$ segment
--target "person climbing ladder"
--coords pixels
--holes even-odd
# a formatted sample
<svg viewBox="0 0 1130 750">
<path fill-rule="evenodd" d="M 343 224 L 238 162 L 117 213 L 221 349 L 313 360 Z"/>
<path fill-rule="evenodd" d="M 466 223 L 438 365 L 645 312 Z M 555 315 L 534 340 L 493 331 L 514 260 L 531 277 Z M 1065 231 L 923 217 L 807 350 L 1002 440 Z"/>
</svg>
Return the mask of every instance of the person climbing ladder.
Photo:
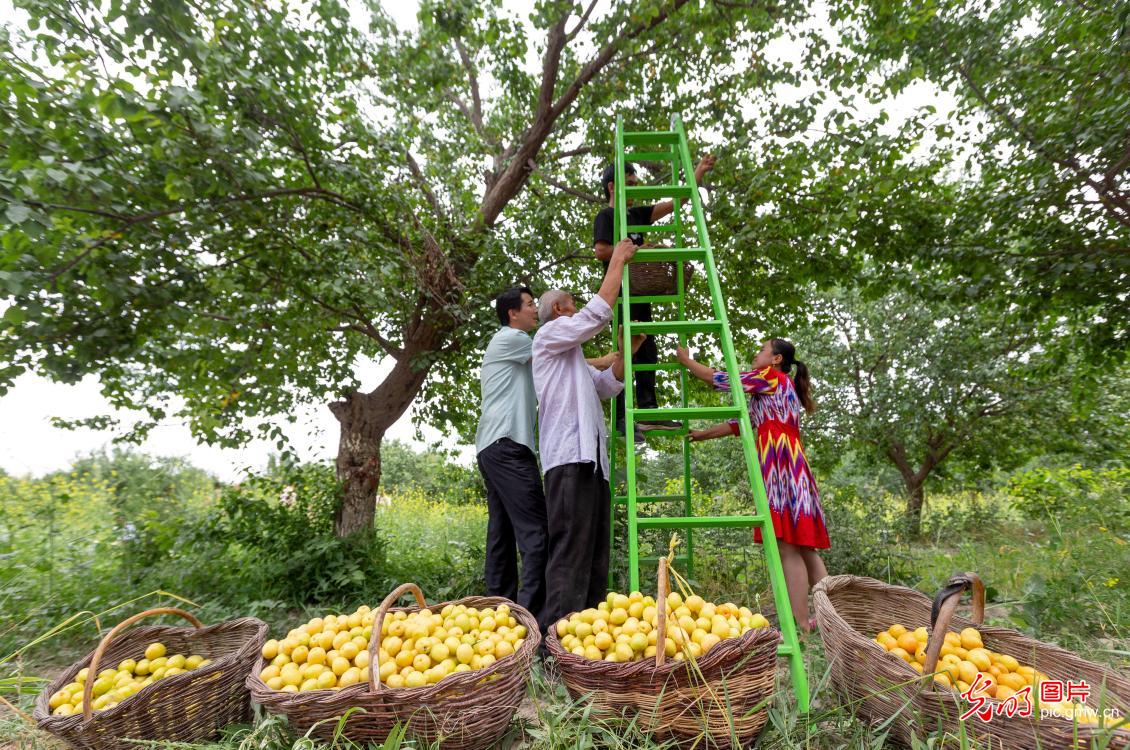
<svg viewBox="0 0 1130 750">
<path fill-rule="evenodd" d="M 800 412 L 812 413 L 814 405 L 810 392 L 810 379 L 806 365 L 796 358 L 794 345 L 787 340 L 776 338 L 766 341 L 754 360 L 751 371 L 741 373 L 740 380 L 744 392 L 750 396 L 749 415 L 757 435 L 758 455 L 794 619 L 803 631 L 810 631 L 814 625 L 808 614 L 808 590 L 828 574 L 817 550 L 831 547 L 816 485 L 799 436 Z M 731 392 L 727 372 L 715 370 L 694 360 L 687 348 L 677 347 L 677 358 L 693 376 L 724 392 Z M 739 434 L 737 419 L 708 428 L 690 431 L 690 440 L 699 441 Z M 761 542 L 761 529 L 754 529 L 755 541 Z M 796 366 L 795 379 L 788 374 Z"/>
<path fill-rule="evenodd" d="M 609 203 L 595 217 L 593 228 L 593 246 L 595 255 L 607 269 L 614 245 L 615 211 L 615 164 L 609 164 L 601 176 L 602 187 Z M 666 200 L 654 204 L 628 205 L 628 225 L 651 225 L 674 212 L 674 201 Z M 658 404 L 656 396 L 656 373 L 650 370 L 637 370 L 634 377 L 637 408 L 656 408 Z M 638 443 L 643 441 L 643 432 L 653 430 L 679 430 L 683 425 L 677 421 L 656 419 L 636 423 L 634 439 Z M 655 338 L 648 335 L 633 360 L 640 365 L 654 365 L 659 361 Z M 652 307 L 649 302 L 630 304 L 631 320 L 643 322 L 652 322 Z M 694 171 L 696 184 L 714 166 L 715 156 L 708 154 L 700 160 Z M 624 433 L 624 400 L 622 395 L 615 398 L 617 429 L 620 434 Z M 636 186 L 638 182 L 634 165 L 629 161 L 625 166 L 625 185 Z M 632 232 L 627 235 L 637 246 L 644 246 L 644 234 Z"/>
</svg>

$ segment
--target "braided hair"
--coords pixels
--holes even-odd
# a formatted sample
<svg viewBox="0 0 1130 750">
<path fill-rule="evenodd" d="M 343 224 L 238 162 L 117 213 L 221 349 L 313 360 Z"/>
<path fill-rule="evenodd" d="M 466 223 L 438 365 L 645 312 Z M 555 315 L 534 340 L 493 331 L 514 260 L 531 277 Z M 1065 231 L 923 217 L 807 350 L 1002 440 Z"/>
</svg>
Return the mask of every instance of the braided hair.
<svg viewBox="0 0 1130 750">
<path fill-rule="evenodd" d="M 788 375 L 795 364 L 796 372 L 793 380 L 799 399 L 806 412 L 810 414 L 814 412 L 815 405 L 811 395 L 811 383 L 809 371 L 805 363 L 796 358 L 795 345 L 790 341 L 779 338 L 769 340 L 773 354 L 782 356 L 782 361 L 779 368 Z"/>
</svg>

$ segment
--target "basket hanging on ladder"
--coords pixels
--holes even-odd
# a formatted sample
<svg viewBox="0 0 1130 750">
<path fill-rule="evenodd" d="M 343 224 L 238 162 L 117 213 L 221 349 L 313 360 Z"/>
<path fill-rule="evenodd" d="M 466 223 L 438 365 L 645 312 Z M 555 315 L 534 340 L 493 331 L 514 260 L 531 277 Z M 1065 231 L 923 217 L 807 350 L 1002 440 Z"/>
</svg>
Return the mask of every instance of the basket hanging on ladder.
<svg viewBox="0 0 1130 750">
<path fill-rule="evenodd" d="M 206 627 L 192 614 L 176 608 L 156 608 L 134 615 L 113 628 L 90 654 L 64 672 L 38 697 L 33 714 L 40 728 L 83 750 L 121 750 L 138 747 L 132 740 L 167 742 L 193 742 L 213 738 L 222 727 L 247 720 L 251 703 L 244 682 L 260 658 L 268 627 L 257 618 L 241 618 Z M 138 658 L 150 643 L 161 642 L 173 653 L 200 654 L 211 661 L 202 667 L 156 681 L 112 707 L 94 713 L 91 708 L 93 683 L 100 667 Z M 48 698 L 74 679 L 85 666 L 88 670 L 82 712 L 67 716 L 52 716 Z M 162 614 L 174 614 L 188 620 L 194 627 L 152 626 L 122 631 L 143 618 Z"/>
<path fill-rule="evenodd" d="M 722 640 L 694 662 L 666 660 L 666 602 L 669 591 L 667 559 L 660 559 L 657 601 L 658 632 L 655 659 L 624 663 L 590 660 L 565 650 L 552 627 L 545 641 L 571 697 L 589 696 L 597 714 L 637 719 L 639 727 L 662 738 L 672 738 L 682 747 L 731 749 L 748 746 L 758 735 L 766 723 L 768 706 L 775 691 L 775 674 L 779 633 L 770 627 L 753 629 L 739 637 Z"/>
<path fill-rule="evenodd" d="M 905 745 L 936 731 L 956 737 L 962 730 L 977 746 L 999 750 L 1028 750 L 1032 748 L 1090 748 L 1095 737 L 1110 750 L 1130 748 L 1130 729 L 1109 729 L 1034 710 L 1031 717 L 1001 713 L 984 722 L 974 716 L 962 722 L 960 718 L 971 706 L 958 690 L 935 681 L 931 675 L 948 628 L 977 627 L 987 649 L 1009 655 L 1055 680 L 1088 683 L 1092 693 L 1086 704 L 1130 714 L 1130 680 L 1108 667 L 1085 660 L 1071 652 L 1006 629 L 983 625 L 983 588 L 975 575 L 967 573 L 950 580 L 953 585 L 940 593 L 936 624 L 932 620 L 932 601 L 918 591 L 869 578 L 846 575 L 825 577 L 814 590 L 813 602 L 835 689 L 864 717 L 876 724 L 889 722 L 892 738 Z M 928 628 L 927 663 L 921 676 L 905 660 L 893 657 L 872 638 L 888 628 L 896 622 L 908 628 Z M 974 618 L 953 616 L 958 597 L 966 586 L 974 589 Z M 1000 702 L 992 697 L 986 704 L 995 708 Z"/>
<path fill-rule="evenodd" d="M 328 740 L 336 738 L 340 718 L 348 714 L 340 731 L 341 736 L 356 743 L 382 743 L 398 724 L 406 726 L 406 735 L 428 746 L 435 744 L 442 750 L 483 750 L 496 744 L 506 732 L 524 696 L 532 661 L 541 639 L 533 614 L 502 597 L 470 597 L 434 605 L 437 610 L 450 604 L 489 609 L 507 604 L 516 620 L 528 630 L 520 648 L 483 669 L 452 674 L 437 683 L 415 688 L 390 688 L 379 681 L 379 646 L 385 616 L 391 611 L 415 612 L 428 607 L 418 586 L 406 582 L 385 598 L 374 620 L 369 645 L 369 681 L 342 688 L 290 693 L 272 690 L 258 676 L 268 662 L 264 659 L 246 680 L 254 701 L 272 713 L 286 715 L 294 730 Z M 407 592 L 414 595 L 418 605 L 393 609 L 395 602 Z"/>
<path fill-rule="evenodd" d="M 666 296 L 678 294 L 677 279 L 677 270 L 674 262 L 641 262 L 631 264 L 628 268 L 629 281 L 631 292 L 634 296 Z M 693 274 L 693 266 L 688 262 L 684 262 L 684 288 L 689 285 Z"/>
</svg>

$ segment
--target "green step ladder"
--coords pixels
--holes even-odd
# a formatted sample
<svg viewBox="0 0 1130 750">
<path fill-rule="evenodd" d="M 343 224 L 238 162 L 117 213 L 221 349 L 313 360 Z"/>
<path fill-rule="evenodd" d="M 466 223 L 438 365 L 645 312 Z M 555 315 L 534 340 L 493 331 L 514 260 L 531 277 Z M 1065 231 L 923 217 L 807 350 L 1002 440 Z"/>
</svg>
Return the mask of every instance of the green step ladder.
<svg viewBox="0 0 1130 750">
<path fill-rule="evenodd" d="M 686 537 L 686 553 L 675 558 L 689 576 L 693 574 L 693 529 L 755 527 L 762 530 L 763 547 L 783 642 L 777 652 L 789 661 L 799 711 L 809 712 L 808 684 L 759 463 L 755 436 L 749 417 L 746 397 L 742 390 L 737 363 L 691 158 L 681 117 L 673 116 L 670 131 L 625 131 L 622 116 L 617 118 L 615 141 L 615 172 L 616 240 L 624 239 L 630 232 L 674 235 L 674 248 L 646 248 L 638 250 L 631 262 L 676 261 L 677 292 L 673 295 L 631 296 L 629 272 L 624 275 L 620 302 L 613 311 L 613 337 L 621 336 L 621 351 L 629 351 L 632 334 L 677 335 L 680 346 L 685 346 L 689 335 L 704 333 L 717 337 L 731 385 L 731 405 L 722 407 L 693 407 L 688 405 L 688 371 L 678 362 L 636 366 L 626 359 L 624 376 L 625 434 L 633 436 L 635 422 L 656 419 L 683 420 L 683 430 L 665 433 L 681 436 L 684 468 L 682 495 L 637 495 L 635 442 L 631 439 L 625 440 L 626 495 L 617 494 L 616 451 L 611 450 L 612 546 L 615 550 L 615 516 L 619 506 L 626 506 L 630 591 L 639 590 L 640 563 L 656 563 L 657 557 L 640 557 L 638 533 L 642 529 L 681 529 Z M 756 515 L 694 517 L 691 496 L 690 420 L 721 420 L 738 419 L 749 481 L 753 491 Z M 680 404 L 676 408 L 635 409 L 633 372 L 643 370 L 679 372 Z M 702 262 L 712 302 L 713 320 L 686 320 L 684 261 Z M 673 219 L 665 225 L 627 225 L 627 198 L 650 200 L 670 198 L 674 203 Z M 667 163 L 671 167 L 668 185 L 629 186 L 625 184 L 625 163 L 630 161 Z M 674 303 L 677 320 L 633 323 L 628 313 L 632 302 Z M 681 502 L 682 516 L 638 516 L 639 506 Z M 688 201 L 692 209 L 697 246 L 686 248 L 682 207 Z M 619 444 L 613 409 L 610 430 L 612 447 Z"/>
</svg>

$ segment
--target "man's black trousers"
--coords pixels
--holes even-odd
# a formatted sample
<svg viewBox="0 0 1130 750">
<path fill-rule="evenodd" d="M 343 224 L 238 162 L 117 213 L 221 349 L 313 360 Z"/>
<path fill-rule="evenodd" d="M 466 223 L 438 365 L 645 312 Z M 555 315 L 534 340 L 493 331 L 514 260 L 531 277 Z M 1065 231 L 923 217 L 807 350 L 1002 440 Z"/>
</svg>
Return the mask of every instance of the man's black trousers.
<svg viewBox="0 0 1130 750">
<path fill-rule="evenodd" d="M 546 567 L 549 549 L 546 504 L 539 469 L 535 455 L 529 448 L 508 438 L 502 438 L 482 450 L 476 459 L 486 485 L 489 517 L 488 521 L 485 572 L 487 595 L 509 598 L 528 610 L 543 624 L 546 600 Z M 522 555 L 521 589 L 519 585 L 516 548 Z"/>
<path fill-rule="evenodd" d="M 606 597 L 609 564 L 610 530 L 610 495 L 609 484 L 599 467 L 590 462 L 567 464 L 553 468 L 544 474 L 549 526 L 550 553 L 547 575 L 548 591 L 546 624 L 551 625 L 569 613 L 596 606 Z"/>
<path fill-rule="evenodd" d="M 637 408 L 657 408 L 656 385 L 656 371 L 634 371 L 634 394 Z M 634 365 L 653 364 L 658 363 L 658 354 L 654 336 L 648 336 L 631 360 Z M 638 322 L 652 322 L 651 303 L 634 303 L 630 305 L 631 319 Z M 625 420 L 625 409 L 623 395 L 615 396 L 615 404 L 617 425 Z"/>
</svg>

